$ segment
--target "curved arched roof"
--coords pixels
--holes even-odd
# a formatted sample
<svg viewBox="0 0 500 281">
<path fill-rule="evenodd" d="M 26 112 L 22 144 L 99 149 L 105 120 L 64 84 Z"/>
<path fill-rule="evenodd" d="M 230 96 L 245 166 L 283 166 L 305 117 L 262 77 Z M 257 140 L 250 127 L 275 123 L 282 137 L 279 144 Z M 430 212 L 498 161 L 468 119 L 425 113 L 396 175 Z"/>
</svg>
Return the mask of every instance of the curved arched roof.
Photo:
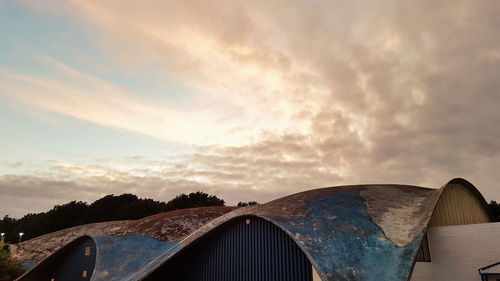
<svg viewBox="0 0 500 281">
<path fill-rule="evenodd" d="M 64 255 L 73 245 L 82 239 L 91 239 L 96 245 L 96 259 L 94 271 L 90 280 L 123 280 L 129 277 L 167 250 L 176 245 L 185 236 L 215 218 L 235 209 L 235 207 L 215 206 L 211 207 L 203 207 L 171 211 L 132 221 L 106 222 L 81 226 L 52 233 L 30 240 L 23 242 L 21 246 L 24 256 L 30 256 L 28 252 L 47 252 L 57 246 L 50 256 L 45 257 L 33 268 L 29 272 L 43 270 L 43 265 L 51 262 Z M 16 279 L 22 281 L 26 279 L 28 273 Z M 54 245 L 65 241 L 64 246 Z"/>
<path fill-rule="evenodd" d="M 138 281 L 144 279 L 186 246 L 227 222 L 238 217 L 252 215 L 268 220 L 286 232 L 299 246 L 308 257 L 323 281 L 332 280 L 367 280 L 404 281 L 409 280 L 422 239 L 441 194 L 451 185 L 457 184 L 467 187 L 482 203 L 486 202 L 474 186 L 463 179 L 454 179 L 439 189 L 434 189 L 404 185 L 361 185 L 321 188 L 291 195 L 263 204 L 237 209 L 215 219 L 181 240 L 160 246 L 161 251 L 152 253 L 137 253 L 136 257 L 147 256 L 140 264 L 141 270 L 136 270 L 139 266 L 125 268 L 113 279 L 96 273 L 91 280 L 117 280 Z M 128 241 L 127 245 L 144 243 L 143 237 L 135 237 L 136 241 Z M 108 243 L 119 245 L 118 238 L 109 239 Z M 98 262 L 105 269 L 106 265 L 104 255 Z M 107 244 L 97 242 L 98 253 L 103 246 Z M 120 257 L 112 257 L 115 262 Z M 114 262 L 115 270 L 118 263 Z"/>
<path fill-rule="evenodd" d="M 453 179 L 439 189 L 434 189 L 404 185 L 362 185 L 322 188 L 290 195 L 265 204 L 238 209 L 216 219 L 185 238 L 175 247 L 168 250 L 129 280 L 141 280 L 156 268 L 168 260 L 184 247 L 230 220 L 240 216 L 251 215 L 257 216 L 272 222 L 286 232 L 301 248 L 308 257 L 323 280 L 393 280 L 398 281 L 409 280 L 418 250 L 427 227 L 441 194 L 452 184 L 464 185 L 482 202 L 486 202 L 474 186 L 463 179 Z"/>
<path fill-rule="evenodd" d="M 65 258 L 70 251 L 74 251 L 75 246 L 85 241 L 89 241 L 95 245 L 95 241 L 89 235 L 84 235 L 73 240 L 65 245 L 57 251 L 51 255 L 42 260 L 35 268 L 26 272 L 15 280 L 25 280 L 27 281 L 38 280 L 45 274 L 40 274 L 40 271 L 44 271 L 49 268 L 53 268 L 54 264 L 56 264 Z"/>
<path fill-rule="evenodd" d="M 453 184 L 456 184 L 464 187 L 468 189 L 479 201 L 484 209 L 487 213 L 490 219 L 492 218 L 492 215 L 488 207 L 488 203 L 483 196 L 475 186 L 471 183 L 465 179 L 461 178 L 454 178 L 445 185 L 445 188 Z"/>
<path fill-rule="evenodd" d="M 270 221 L 282 229 L 299 245 L 310 260 L 323 280 L 407 280 L 411 272 L 414 259 L 419 247 L 426 226 L 430 218 L 440 192 L 439 190 L 399 185 L 360 185 L 317 189 L 292 195 L 264 204 L 236 210 L 216 219 L 198 230 L 180 242 L 179 246 L 172 248 L 146 267 L 131 280 L 140 280 L 145 277 L 179 250 L 232 218 L 247 215 L 254 215 Z"/>
</svg>

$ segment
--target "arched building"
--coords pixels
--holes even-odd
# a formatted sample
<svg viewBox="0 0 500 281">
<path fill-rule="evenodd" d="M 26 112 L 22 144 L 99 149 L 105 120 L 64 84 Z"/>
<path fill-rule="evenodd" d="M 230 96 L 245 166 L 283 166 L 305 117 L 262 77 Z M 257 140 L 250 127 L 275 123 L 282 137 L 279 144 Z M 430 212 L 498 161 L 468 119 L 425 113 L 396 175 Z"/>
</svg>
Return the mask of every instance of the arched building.
<svg viewBox="0 0 500 281">
<path fill-rule="evenodd" d="M 156 281 L 165 280 L 188 281 L 194 280 L 233 281 L 281 281 L 352 280 L 419 281 L 433 275 L 433 269 L 429 269 L 438 253 L 433 250 L 435 245 L 446 245 L 434 235 L 436 229 L 447 227 L 463 227 L 475 224 L 486 225 L 490 222 L 486 207 L 486 201 L 472 184 L 462 179 L 454 179 L 439 189 L 400 185 L 364 185 L 333 187 L 312 190 L 284 197 L 265 204 L 237 209 L 217 218 L 185 237 L 175 241 L 153 243 L 147 252 L 133 245 L 143 245 L 145 237 L 137 236 L 127 243 L 115 242 L 128 237 L 105 237 L 93 238 L 96 243 L 96 260 L 93 273 L 89 279 L 73 279 L 78 280 L 99 280 Z M 29 273 L 19 279 L 25 281 L 34 272 L 46 270 L 42 262 Z M 131 255 L 140 266 L 127 266 Z M 52 258 L 56 261 L 71 251 L 67 251 Z M 42 281 L 51 279 L 36 279 Z"/>
<path fill-rule="evenodd" d="M 239 280 L 243 281 L 266 280 L 284 280 L 295 281 L 312 280 L 312 267 L 307 257 L 293 240 L 283 231 L 269 221 L 253 216 L 243 216 L 231 220 L 218 227 L 186 247 L 173 258 L 163 264 L 143 280 L 152 281 L 168 280 L 187 281 L 194 281 L 217 280 L 222 281 Z"/>
<path fill-rule="evenodd" d="M 491 223 L 486 201 L 477 189 L 468 181 L 461 179 L 454 179 L 447 184 L 439 199 L 428 226 L 427 233 L 421 245 L 416 264 L 410 281 L 432 281 L 437 280 L 498 281 L 491 278 L 498 275 L 490 275 L 490 280 L 483 280 L 478 272 L 478 269 L 500 261 L 500 247 L 496 247 L 500 236 L 500 223 Z"/>
<path fill-rule="evenodd" d="M 77 276 L 78 276 L 80 280 L 90 280 L 92 273 L 93 273 L 96 260 L 96 245 L 93 239 L 87 236 L 84 236 L 76 239 L 46 259 L 37 266 L 37 270 L 33 270 L 24 275 L 22 280 L 31 281 L 46 280 L 50 281 L 59 280 L 71 280 Z"/>
</svg>

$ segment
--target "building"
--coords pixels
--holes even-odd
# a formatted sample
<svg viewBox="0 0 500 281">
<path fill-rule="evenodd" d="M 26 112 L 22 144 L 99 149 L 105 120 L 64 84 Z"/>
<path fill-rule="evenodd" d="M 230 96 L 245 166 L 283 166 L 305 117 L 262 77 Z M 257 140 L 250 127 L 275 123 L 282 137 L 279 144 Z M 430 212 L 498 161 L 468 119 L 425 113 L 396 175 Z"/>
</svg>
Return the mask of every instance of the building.
<svg viewBox="0 0 500 281">
<path fill-rule="evenodd" d="M 479 269 L 479 273 L 481 274 L 481 280 L 484 281 L 499 281 L 500 279 L 500 262 L 496 262 L 498 263 L 495 263 L 485 267 Z"/>
<path fill-rule="evenodd" d="M 83 269 L 80 262 L 71 280 L 118 280 L 139 281 L 174 280 L 178 281 L 205 280 L 258 281 L 375 280 L 397 281 L 444 280 L 461 280 L 462 276 L 439 275 L 439 269 L 446 265 L 446 270 L 453 270 L 453 242 L 442 233 L 450 232 L 458 236 L 462 235 L 462 229 L 495 228 L 497 224 L 491 224 L 484 199 L 473 185 L 462 179 L 454 179 L 439 189 L 400 185 L 365 185 L 334 187 L 311 190 L 281 198 L 265 204 L 237 209 L 219 217 L 179 240 L 164 242 L 138 235 L 119 237 L 104 236 L 88 237 L 67 246 L 50 256 L 18 280 L 60 280 L 45 273 L 64 271 L 65 263 L 76 250 L 81 258 L 87 246 L 81 243 L 92 240 L 95 244 L 95 263 L 87 269 Z M 491 255 L 480 262 L 493 259 L 497 252 L 493 249 Z M 479 257 L 467 256 L 468 260 L 479 261 Z M 479 280 L 478 266 L 473 268 Z M 479 241 L 482 247 L 492 247 Z M 468 255 L 467 251 L 457 253 Z"/>
<path fill-rule="evenodd" d="M 96 260 L 96 244 L 93 239 L 87 236 L 83 236 L 74 240 L 60 250 L 50 256 L 37 266 L 37 270 L 30 271 L 22 280 L 28 280 L 32 281 L 45 280 L 51 281 L 58 280 L 72 280 L 72 278 L 76 276 L 84 278 L 90 277 L 93 271 Z"/>
<path fill-rule="evenodd" d="M 500 267 L 494 266 L 488 268 L 487 266 L 496 263 L 500 260 L 500 247 L 498 247 L 498 241 L 500 237 L 500 223 L 487 223 L 483 224 L 475 224 L 435 227 L 428 230 L 429 245 L 431 262 L 417 262 L 414 269 L 411 281 L 453 280 L 462 281 L 497 281 L 500 277 Z M 482 279 L 481 273 L 486 279 Z"/>
<path fill-rule="evenodd" d="M 172 244 L 212 220 L 235 209 L 235 207 L 213 206 L 179 210 L 159 214 L 137 220 L 96 223 L 67 229 L 41 236 L 24 242 L 18 245 L 12 245 L 13 256 L 22 262 L 25 267 L 29 268 L 37 265 L 36 269 L 28 272 L 21 280 L 87 280 L 94 279 L 100 276 L 100 280 L 121 280 L 135 271 L 139 270 L 146 264 L 155 258 L 164 250 L 169 248 Z M 79 270 L 67 272 L 65 262 L 71 253 L 83 258 L 82 262 L 93 257 L 94 261 Z M 40 276 L 45 276 L 44 272 L 48 272 L 53 277 L 40 279 Z M 84 247 L 82 243 L 91 244 Z M 92 255 L 87 255 L 89 250 Z"/>
</svg>

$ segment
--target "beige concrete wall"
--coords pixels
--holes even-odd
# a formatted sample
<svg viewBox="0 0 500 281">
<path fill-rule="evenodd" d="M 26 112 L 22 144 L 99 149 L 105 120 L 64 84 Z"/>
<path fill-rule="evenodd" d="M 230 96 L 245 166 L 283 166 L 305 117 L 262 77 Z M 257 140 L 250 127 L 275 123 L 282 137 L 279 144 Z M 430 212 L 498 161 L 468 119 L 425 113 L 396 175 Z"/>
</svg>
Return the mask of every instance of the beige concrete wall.
<svg viewBox="0 0 500 281">
<path fill-rule="evenodd" d="M 500 223 L 488 223 L 486 224 L 480 224 L 453 226 L 435 227 L 428 230 L 428 236 L 430 251 L 432 259 L 432 263 L 423 263 L 417 262 L 412 276 L 410 281 L 480 281 L 480 276 L 477 269 L 500 261 L 500 245 L 498 241 L 500 237 Z"/>
</svg>

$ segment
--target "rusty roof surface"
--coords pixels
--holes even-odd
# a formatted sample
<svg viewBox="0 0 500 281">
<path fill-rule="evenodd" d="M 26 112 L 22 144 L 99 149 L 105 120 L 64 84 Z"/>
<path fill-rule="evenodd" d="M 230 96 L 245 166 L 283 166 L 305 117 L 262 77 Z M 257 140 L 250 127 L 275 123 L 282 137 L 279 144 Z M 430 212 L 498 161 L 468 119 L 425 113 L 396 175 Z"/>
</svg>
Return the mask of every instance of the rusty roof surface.
<svg viewBox="0 0 500 281">
<path fill-rule="evenodd" d="M 134 234 L 124 233 L 113 236 L 93 236 L 101 255 L 96 262 L 96 270 L 92 280 L 112 280 L 135 281 L 143 280 L 162 265 L 196 240 L 201 239 L 209 232 L 215 231 L 223 224 L 242 216 L 256 216 L 267 220 L 279 227 L 293 239 L 308 257 L 323 281 L 371 280 L 406 281 L 410 278 L 419 246 L 440 196 L 448 186 L 459 184 L 477 191 L 471 184 L 464 180 L 454 179 L 439 189 L 402 185 L 363 185 L 322 188 L 299 193 L 284 197 L 265 204 L 236 209 L 212 220 L 182 239 L 168 238 L 162 242 L 157 239 Z M 167 223 L 172 226 L 182 220 Z M 134 259 L 132 265 L 127 264 L 130 258 Z M 181 237 L 181 233 L 172 237 Z M 178 227 L 184 227 L 181 222 Z M 125 250 L 121 245 L 127 245 Z"/>
<path fill-rule="evenodd" d="M 434 189 L 403 185 L 356 185 L 324 188 L 312 190 L 291 195 L 263 204 L 237 209 L 213 220 L 182 240 L 179 244 L 169 249 L 128 280 L 142 280 L 183 248 L 225 223 L 240 216 L 257 216 L 272 222 L 286 232 L 303 250 L 323 280 L 367 280 L 406 281 L 411 273 L 415 257 L 424 233 L 442 189 Z"/>
<path fill-rule="evenodd" d="M 222 215 L 235 209 L 235 207 L 217 206 L 213 206 L 178 210 L 162 213 L 137 220 L 115 221 L 89 224 L 66 229 L 47 234 L 18 244 L 11 245 L 13 257 L 29 266 L 31 264 L 36 264 L 65 245 L 77 238 L 85 235 L 92 236 L 102 236 L 121 237 L 135 235 L 139 235 L 161 241 L 175 241 L 180 239 L 217 217 Z"/>
</svg>

